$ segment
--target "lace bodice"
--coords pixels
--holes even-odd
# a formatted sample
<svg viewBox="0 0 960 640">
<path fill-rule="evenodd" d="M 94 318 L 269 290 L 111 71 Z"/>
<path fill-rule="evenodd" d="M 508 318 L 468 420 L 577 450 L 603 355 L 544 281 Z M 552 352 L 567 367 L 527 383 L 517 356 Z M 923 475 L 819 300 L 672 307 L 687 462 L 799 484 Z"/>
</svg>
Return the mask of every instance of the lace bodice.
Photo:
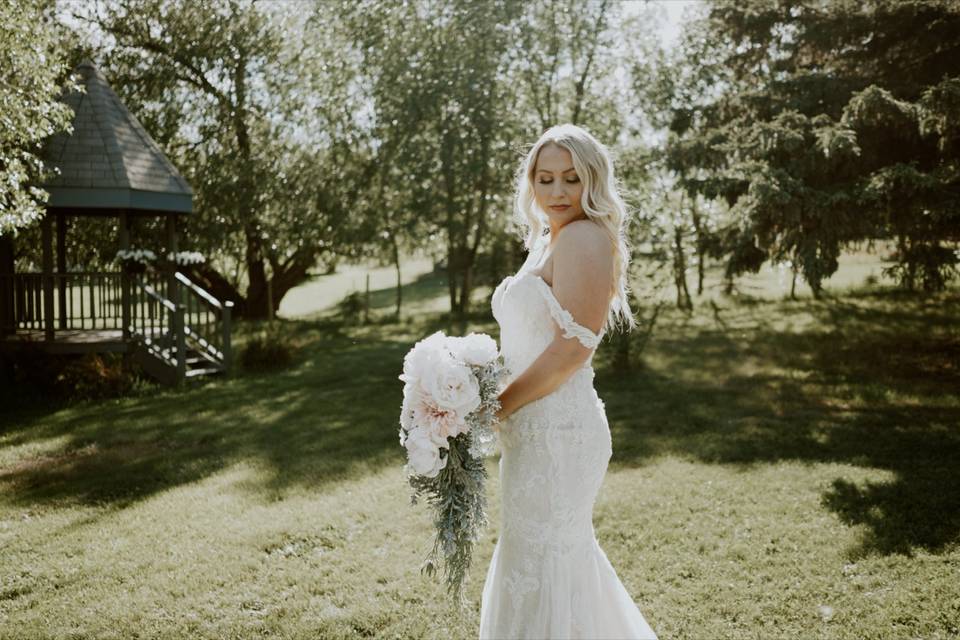
<svg viewBox="0 0 960 640">
<path fill-rule="evenodd" d="M 547 242 L 544 236 L 535 246 L 526 262 L 516 275 L 506 277 L 494 291 L 491 302 L 493 314 L 501 329 L 501 352 L 508 368 L 514 376 L 518 375 L 530 365 L 544 350 L 554 338 L 555 326 L 559 326 L 565 337 L 578 339 L 584 346 L 595 350 L 599 345 L 604 334 L 603 330 L 598 334 L 576 322 L 571 313 L 562 307 L 549 284 L 533 271 L 546 249 Z M 592 354 L 581 368 L 592 370 Z"/>
</svg>

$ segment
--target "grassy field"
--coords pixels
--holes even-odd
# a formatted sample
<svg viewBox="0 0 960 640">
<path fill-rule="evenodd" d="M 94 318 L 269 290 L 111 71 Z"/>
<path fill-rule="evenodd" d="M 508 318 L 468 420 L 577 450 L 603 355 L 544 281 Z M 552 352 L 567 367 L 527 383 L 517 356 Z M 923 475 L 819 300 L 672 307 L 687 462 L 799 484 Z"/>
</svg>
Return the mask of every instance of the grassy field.
<svg viewBox="0 0 960 640">
<path fill-rule="evenodd" d="M 595 358 L 598 391 L 606 405 L 616 451 L 594 515 L 598 539 L 648 621 L 663 639 L 768 638 L 960 638 L 960 344 L 957 291 L 926 299 L 875 288 L 847 290 L 842 298 L 782 300 L 779 285 L 763 282 L 769 296 L 716 297 L 689 315 L 666 310 L 633 373 L 615 373 L 606 341 Z M 136 397 L 92 404 L 5 408 L 0 419 L 0 638 L 476 638 L 480 589 L 499 526 L 495 459 L 490 461 L 492 524 L 478 547 L 469 593 L 474 609 L 462 618 L 448 608 L 440 585 L 417 574 L 431 535 L 427 511 L 409 505 L 396 429 L 402 356 L 415 340 L 436 329 L 462 330 L 419 310 L 406 323 L 345 327 L 324 317 L 322 297 L 289 301 L 309 318 L 281 321 L 298 346 L 296 364 L 280 373 L 244 373 L 183 391 L 147 390 Z M 445 291 L 435 275 L 410 273 L 410 309 L 430 308 Z M 465 328 L 498 334 L 489 316 Z M 389 309 L 392 294 L 384 283 L 374 305 Z M 257 327 L 241 326 L 240 345 Z"/>
</svg>

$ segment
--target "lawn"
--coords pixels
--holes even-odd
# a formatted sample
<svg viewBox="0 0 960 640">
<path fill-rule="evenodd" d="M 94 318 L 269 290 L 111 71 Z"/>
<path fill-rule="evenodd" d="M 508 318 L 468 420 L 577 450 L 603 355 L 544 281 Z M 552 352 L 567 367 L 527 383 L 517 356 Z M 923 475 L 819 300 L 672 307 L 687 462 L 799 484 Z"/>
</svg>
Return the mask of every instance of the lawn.
<svg viewBox="0 0 960 640">
<path fill-rule="evenodd" d="M 957 326 L 960 297 L 956 290 L 930 299 L 855 285 L 839 298 L 715 297 L 688 315 L 667 309 L 632 373 L 614 371 L 606 340 L 595 359 L 597 389 L 606 406 L 616 451 L 594 515 L 598 540 L 649 622 L 663 639 L 768 638 L 960 638 L 960 337 Z M 417 573 L 432 534 L 425 508 L 410 506 L 396 429 L 402 383 L 397 379 L 403 355 L 415 340 L 436 329 L 497 332 L 493 319 L 480 313 L 467 327 L 451 327 L 437 314 L 419 310 L 402 323 L 345 326 L 318 312 L 325 305 L 300 301 L 309 318 L 281 321 L 298 346 L 295 364 L 278 373 L 245 372 L 181 391 L 147 390 L 130 399 L 57 407 L 29 403 L 5 409 L 0 420 L 0 638 L 476 638 L 480 591 L 499 525 L 495 460 L 490 460 L 492 524 L 478 546 L 468 593 L 473 610 L 461 618 L 447 606 L 441 585 Z M 429 275 L 410 276 L 412 309 L 437 303 L 425 292 L 440 291 Z M 374 292 L 375 306 L 389 310 L 392 295 L 385 283 Z M 257 328 L 241 325 L 239 345 Z"/>
</svg>

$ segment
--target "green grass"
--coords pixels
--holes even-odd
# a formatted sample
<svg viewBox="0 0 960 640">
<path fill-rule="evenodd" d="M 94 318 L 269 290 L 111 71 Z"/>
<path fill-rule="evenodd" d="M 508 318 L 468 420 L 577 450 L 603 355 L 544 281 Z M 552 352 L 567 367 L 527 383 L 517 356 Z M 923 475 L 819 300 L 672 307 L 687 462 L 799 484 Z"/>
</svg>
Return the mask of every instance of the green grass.
<svg viewBox="0 0 960 640">
<path fill-rule="evenodd" d="M 610 367 L 611 347 L 605 341 L 595 360 L 598 392 L 605 402 L 614 440 L 614 458 L 595 512 L 597 537 L 627 588 L 661 638 L 947 638 L 960 636 L 960 339 L 956 327 L 960 298 L 955 291 L 928 300 L 877 288 L 819 300 L 718 299 L 689 315 L 667 310 L 633 373 L 617 373 Z M 447 607 L 441 585 L 417 574 L 432 534 L 425 508 L 409 506 L 396 430 L 402 356 L 415 340 L 436 329 L 497 332 L 491 317 L 480 314 L 466 326 L 451 327 L 436 315 L 421 314 L 406 323 L 343 327 L 323 318 L 281 321 L 300 347 L 295 365 L 279 373 L 238 375 L 179 392 L 149 390 L 137 397 L 102 403 L 5 408 L 0 419 L 0 638 L 300 638 L 476 638 L 480 591 L 499 525 L 495 460 L 491 462 L 491 525 L 478 547 L 468 594 L 474 609 L 461 619 Z M 431 277 L 411 274 L 411 286 L 431 290 Z M 240 326 L 239 345 L 257 328 Z"/>
</svg>

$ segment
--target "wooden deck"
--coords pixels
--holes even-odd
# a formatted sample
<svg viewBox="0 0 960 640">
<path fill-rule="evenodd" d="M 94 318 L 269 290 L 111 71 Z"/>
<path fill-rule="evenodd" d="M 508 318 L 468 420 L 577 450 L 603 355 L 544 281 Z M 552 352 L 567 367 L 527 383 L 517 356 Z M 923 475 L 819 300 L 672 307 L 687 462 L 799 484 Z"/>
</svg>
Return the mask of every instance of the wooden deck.
<svg viewBox="0 0 960 640">
<path fill-rule="evenodd" d="M 124 352 L 128 350 L 128 343 L 123 340 L 122 329 L 72 329 L 55 331 L 53 342 L 44 341 L 44 330 L 19 330 L 16 334 L 6 336 L 0 342 L 0 349 L 6 349 L 15 350 L 25 345 L 35 345 L 50 353 Z"/>
</svg>

